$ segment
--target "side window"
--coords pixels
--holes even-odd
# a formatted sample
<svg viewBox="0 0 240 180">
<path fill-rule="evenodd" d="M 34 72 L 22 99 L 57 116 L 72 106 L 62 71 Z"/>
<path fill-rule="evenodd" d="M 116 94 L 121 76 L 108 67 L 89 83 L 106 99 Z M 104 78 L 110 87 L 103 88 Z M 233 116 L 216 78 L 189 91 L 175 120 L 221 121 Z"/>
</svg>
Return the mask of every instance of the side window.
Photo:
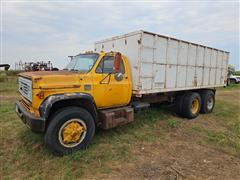
<svg viewBox="0 0 240 180">
<path fill-rule="evenodd" d="M 113 72 L 113 68 L 114 58 L 113 56 L 105 56 L 103 59 L 103 71 L 101 72 L 105 73 L 109 73 Z"/>
<path fill-rule="evenodd" d="M 98 65 L 97 69 L 96 70 L 97 73 L 109 73 L 114 72 L 114 57 L 112 56 L 104 56 L 101 61 Z M 124 65 L 122 59 L 121 61 L 119 73 L 120 71 L 123 75 L 125 72 L 125 70 Z"/>
</svg>

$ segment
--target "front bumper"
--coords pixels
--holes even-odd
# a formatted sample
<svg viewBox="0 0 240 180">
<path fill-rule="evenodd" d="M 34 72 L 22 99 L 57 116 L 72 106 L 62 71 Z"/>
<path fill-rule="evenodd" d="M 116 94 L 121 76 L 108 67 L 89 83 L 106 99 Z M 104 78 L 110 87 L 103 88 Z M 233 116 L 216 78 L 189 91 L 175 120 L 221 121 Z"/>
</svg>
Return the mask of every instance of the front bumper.
<svg viewBox="0 0 240 180">
<path fill-rule="evenodd" d="M 40 117 L 36 117 L 25 109 L 25 107 L 20 103 L 22 102 L 18 101 L 16 103 L 16 112 L 21 119 L 23 123 L 27 125 L 27 127 L 28 127 L 34 132 L 44 132 L 45 128 L 45 123 L 46 123 L 45 119 Z"/>
</svg>

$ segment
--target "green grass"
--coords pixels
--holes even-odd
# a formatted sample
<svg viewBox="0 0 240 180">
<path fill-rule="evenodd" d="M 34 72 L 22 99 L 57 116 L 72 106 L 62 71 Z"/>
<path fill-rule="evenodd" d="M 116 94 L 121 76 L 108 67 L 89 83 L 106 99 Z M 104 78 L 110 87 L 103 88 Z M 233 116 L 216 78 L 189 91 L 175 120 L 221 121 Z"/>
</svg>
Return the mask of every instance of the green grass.
<svg viewBox="0 0 240 180">
<path fill-rule="evenodd" d="M 229 86 L 216 88 L 218 90 L 228 90 L 239 89 L 240 88 L 240 84 L 230 84 Z"/>
<path fill-rule="evenodd" d="M 170 119 L 169 121 L 168 119 L 168 127 L 172 128 L 176 128 L 177 126 L 177 121 L 175 120 Z"/>
<path fill-rule="evenodd" d="M 7 70 L 9 71 L 0 70 L 0 74 L 3 73 L 5 73 L 8 77 L 11 76 L 16 76 L 23 71 L 15 70 Z"/>
<path fill-rule="evenodd" d="M 0 82 L 0 93 L 17 93 L 18 86 L 17 85 L 17 78 L 15 77 L 8 77 L 4 82 Z"/>
<path fill-rule="evenodd" d="M 13 102 L 9 102 L 0 107 L 1 120 L 2 124 L 1 126 L 2 130 L 1 135 L 2 142 L 1 143 L 1 155 L 4 162 L 2 166 L 1 173 L 5 177 L 11 179 L 18 175 L 24 178 L 45 178 L 49 176 L 55 178 L 64 177 L 64 179 L 70 179 L 82 177 L 85 174 L 97 172 L 106 173 L 111 173 L 114 162 L 121 163 L 129 162 L 135 158 L 131 154 L 131 152 L 133 147 L 142 142 L 155 142 L 160 140 L 155 136 L 162 134 L 167 125 L 157 128 L 158 122 L 165 121 L 169 118 L 168 114 L 156 109 L 146 112 L 141 112 L 136 114 L 136 120 L 131 124 L 106 131 L 102 130 L 97 130 L 96 134 L 92 143 L 86 150 L 83 150 L 68 156 L 60 157 L 53 156 L 44 146 L 43 141 L 43 135 L 30 132 L 21 122 L 14 112 Z M 56 171 L 61 172 L 61 174 L 56 174 Z M 94 168 L 94 172 L 90 171 Z"/>
<path fill-rule="evenodd" d="M 216 107 L 212 113 L 208 115 L 209 117 L 210 118 L 215 119 L 217 124 L 222 128 L 221 130 L 215 129 L 208 129 L 207 127 L 195 126 L 192 127 L 193 130 L 203 137 L 201 140 L 209 144 L 218 145 L 216 146 L 223 147 L 230 147 L 234 149 L 237 153 L 240 153 L 240 115 L 239 111 L 240 107 L 240 104 L 237 104 L 230 102 L 222 100 L 218 100 L 216 103 Z M 237 98 L 236 101 L 240 101 Z"/>
<path fill-rule="evenodd" d="M 7 101 L 0 101 L 0 119 L 1 123 L 0 144 L 0 159 L 1 167 L 0 172 L 2 179 L 13 179 L 17 178 L 22 179 L 71 179 L 93 177 L 102 174 L 110 174 L 117 171 L 115 167 L 125 167 L 125 165 L 133 163 L 138 159 L 148 155 L 141 151 L 142 147 L 152 145 L 161 148 L 168 145 L 169 141 L 174 141 L 177 136 L 171 137 L 175 132 L 186 134 L 189 138 L 183 139 L 186 141 L 191 141 L 191 136 L 193 142 L 197 141 L 200 145 L 203 143 L 216 148 L 226 148 L 232 151 L 240 152 L 240 131 L 239 108 L 238 103 L 233 103 L 227 99 L 217 99 L 216 106 L 212 114 L 202 116 L 199 120 L 193 121 L 188 121 L 175 117 L 167 106 L 154 107 L 147 111 L 135 114 L 135 121 L 130 124 L 109 130 L 104 130 L 98 129 L 90 146 L 86 149 L 64 157 L 58 157 L 51 154 L 44 146 L 42 134 L 36 134 L 27 129 L 14 112 L 14 103 L 16 99 L 11 98 Z M 13 78 L 5 82 L 0 82 L 0 92 L 10 96 L 17 96 L 17 90 L 16 79 Z M 209 117 L 214 126 L 205 125 L 202 117 Z M 218 91 L 233 90 L 240 89 L 240 86 L 233 86 L 230 88 L 222 88 Z M 239 100 L 235 98 L 235 102 Z"/>
</svg>

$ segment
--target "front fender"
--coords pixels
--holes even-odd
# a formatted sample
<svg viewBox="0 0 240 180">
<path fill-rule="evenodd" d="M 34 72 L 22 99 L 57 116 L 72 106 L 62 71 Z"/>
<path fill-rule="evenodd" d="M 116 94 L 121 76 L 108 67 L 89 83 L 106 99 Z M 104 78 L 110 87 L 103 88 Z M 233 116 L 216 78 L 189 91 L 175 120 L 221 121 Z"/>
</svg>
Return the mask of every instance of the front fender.
<svg viewBox="0 0 240 180">
<path fill-rule="evenodd" d="M 89 100 L 92 104 L 92 108 L 93 108 L 95 113 L 97 113 L 96 106 L 96 105 L 93 98 L 90 94 L 84 93 L 66 93 L 64 94 L 60 94 L 52 95 L 46 98 L 42 103 L 39 108 L 40 116 L 46 119 L 48 118 L 51 110 L 53 106 L 56 102 L 70 100 L 82 99 Z M 97 114 L 96 115 L 97 117 Z"/>
</svg>

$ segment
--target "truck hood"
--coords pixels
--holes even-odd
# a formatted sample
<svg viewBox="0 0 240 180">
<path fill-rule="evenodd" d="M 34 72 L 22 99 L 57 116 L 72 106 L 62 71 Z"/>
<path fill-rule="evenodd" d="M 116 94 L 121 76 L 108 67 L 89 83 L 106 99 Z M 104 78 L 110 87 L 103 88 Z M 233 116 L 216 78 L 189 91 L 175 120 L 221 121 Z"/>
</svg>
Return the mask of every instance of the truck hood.
<svg viewBox="0 0 240 180">
<path fill-rule="evenodd" d="M 20 73 L 19 76 L 27 78 L 32 80 L 32 88 L 35 89 L 41 88 L 42 89 L 49 89 L 68 88 L 75 88 L 80 87 L 80 80 L 81 74 L 78 73 L 80 72 L 64 71 L 36 71 L 34 72 L 28 72 Z"/>
</svg>

